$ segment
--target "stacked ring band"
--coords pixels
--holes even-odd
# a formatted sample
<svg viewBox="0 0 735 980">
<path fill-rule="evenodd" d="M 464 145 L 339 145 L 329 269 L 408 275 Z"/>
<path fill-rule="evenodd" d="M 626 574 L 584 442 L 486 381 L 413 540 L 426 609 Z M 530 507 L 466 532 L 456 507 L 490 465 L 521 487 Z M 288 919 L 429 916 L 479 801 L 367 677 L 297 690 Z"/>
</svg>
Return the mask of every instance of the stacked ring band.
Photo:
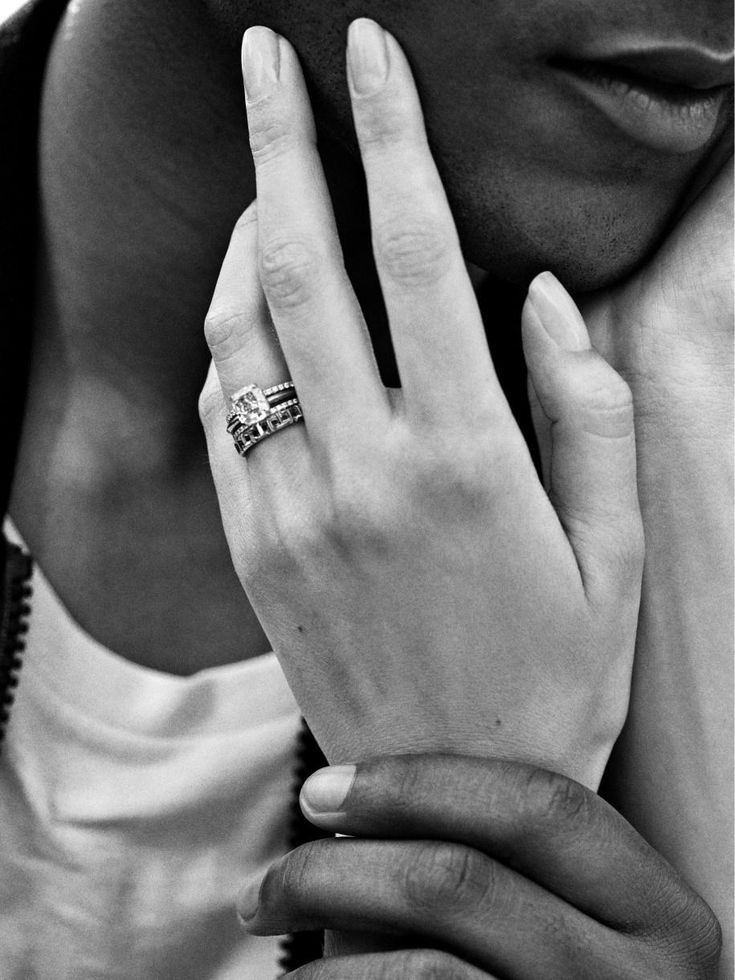
<svg viewBox="0 0 735 980">
<path fill-rule="evenodd" d="M 227 417 L 227 430 L 232 435 L 237 453 L 243 456 L 257 443 L 268 436 L 303 419 L 303 414 L 292 381 L 287 381 L 264 389 L 252 384 L 247 385 L 235 392 L 231 399 L 231 409 Z"/>
</svg>

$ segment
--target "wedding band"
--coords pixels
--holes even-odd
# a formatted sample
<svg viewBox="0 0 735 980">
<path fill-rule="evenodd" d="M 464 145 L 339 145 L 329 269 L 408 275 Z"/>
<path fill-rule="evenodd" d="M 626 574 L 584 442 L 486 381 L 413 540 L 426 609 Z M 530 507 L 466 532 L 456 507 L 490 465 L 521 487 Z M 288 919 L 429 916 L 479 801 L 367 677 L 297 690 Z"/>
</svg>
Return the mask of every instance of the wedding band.
<svg viewBox="0 0 735 980">
<path fill-rule="evenodd" d="M 247 385 L 235 392 L 231 399 L 231 409 L 227 417 L 227 429 L 233 438 L 236 451 L 243 456 L 257 443 L 272 434 L 303 419 L 303 414 L 291 380 L 264 389 L 252 384 Z"/>
<path fill-rule="evenodd" d="M 259 442 L 278 431 L 302 420 L 303 416 L 301 407 L 297 399 L 292 399 L 273 409 L 265 418 L 241 431 L 234 438 L 234 444 L 237 452 L 244 457 L 249 450 Z"/>
</svg>

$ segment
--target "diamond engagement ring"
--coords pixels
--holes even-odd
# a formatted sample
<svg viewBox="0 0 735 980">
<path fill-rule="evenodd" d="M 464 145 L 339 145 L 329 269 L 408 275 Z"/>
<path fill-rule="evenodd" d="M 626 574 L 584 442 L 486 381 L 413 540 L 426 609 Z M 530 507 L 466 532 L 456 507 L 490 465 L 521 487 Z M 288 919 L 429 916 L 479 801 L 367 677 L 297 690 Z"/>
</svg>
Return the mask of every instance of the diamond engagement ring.
<svg viewBox="0 0 735 980">
<path fill-rule="evenodd" d="M 227 430 L 232 435 L 237 452 L 242 456 L 259 441 L 276 432 L 303 419 L 303 414 L 292 381 L 288 381 L 263 389 L 253 384 L 246 385 L 234 393 L 231 399 L 231 409 L 227 416 Z"/>
</svg>

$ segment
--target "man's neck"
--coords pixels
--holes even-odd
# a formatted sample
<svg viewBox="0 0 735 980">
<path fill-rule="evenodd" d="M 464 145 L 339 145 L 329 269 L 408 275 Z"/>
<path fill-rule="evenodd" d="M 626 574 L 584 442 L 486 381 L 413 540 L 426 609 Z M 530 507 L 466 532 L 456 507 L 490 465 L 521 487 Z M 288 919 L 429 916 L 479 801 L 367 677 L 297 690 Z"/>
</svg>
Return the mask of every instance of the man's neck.
<svg viewBox="0 0 735 980">
<path fill-rule="evenodd" d="M 237 59 L 224 56 L 200 20 L 196 0 L 149 3 L 145 0 L 83 0 L 71 4 L 56 36 L 45 79 L 40 140 L 42 243 L 39 257 L 31 385 L 10 511 L 40 565 L 76 620 L 103 644 L 134 661 L 180 674 L 261 653 L 268 645 L 235 577 L 223 533 L 197 411 L 197 398 L 209 359 L 201 327 L 232 224 L 254 195 Z"/>
<path fill-rule="evenodd" d="M 236 58 L 226 58 L 193 0 L 178 5 L 114 0 L 84 0 L 71 6 L 56 37 L 45 86 L 41 136 L 41 172 L 44 250 L 39 306 L 38 331 L 54 334 L 67 351 L 76 386 L 95 388 L 95 401 L 109 388 L 110 404 L 126 401 L 154 442 L 156 420 L 176 437 L 172 425 L 196 426 L 196 397 L 208 361 L 200 329 L 233 221 L 254 195 Z"/>
</svg>

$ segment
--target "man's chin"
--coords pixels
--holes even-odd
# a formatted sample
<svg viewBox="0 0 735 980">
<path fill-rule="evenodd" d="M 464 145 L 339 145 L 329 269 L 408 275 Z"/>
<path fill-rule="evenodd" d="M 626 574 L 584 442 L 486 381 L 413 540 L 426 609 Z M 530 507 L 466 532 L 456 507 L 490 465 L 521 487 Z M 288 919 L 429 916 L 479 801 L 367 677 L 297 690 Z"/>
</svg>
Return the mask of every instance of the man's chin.
<svg viewBox="0 0 735 980">
<path fill-rule="evenodd" d="M 550 270 L 574 293 L 587 293 L 616 284 L 629 276 L 649 258 L 660 241 L 661 232 L 622 242 L 614 237 L 592 236 L 588 230 L 580 229 L 579 234 L 571 234 L 567 228 L 563 233 L 550 229 L 547 237 L 540 241 L 519 235 L 510 236 L 505 232 L 488 235 L 488 226 L 486 222 L 483 228 L 461 228 L 460 233 L 466 260 L 483 272 L 518 286 L 526 287 L 538 273 Z"/>
</svg>

